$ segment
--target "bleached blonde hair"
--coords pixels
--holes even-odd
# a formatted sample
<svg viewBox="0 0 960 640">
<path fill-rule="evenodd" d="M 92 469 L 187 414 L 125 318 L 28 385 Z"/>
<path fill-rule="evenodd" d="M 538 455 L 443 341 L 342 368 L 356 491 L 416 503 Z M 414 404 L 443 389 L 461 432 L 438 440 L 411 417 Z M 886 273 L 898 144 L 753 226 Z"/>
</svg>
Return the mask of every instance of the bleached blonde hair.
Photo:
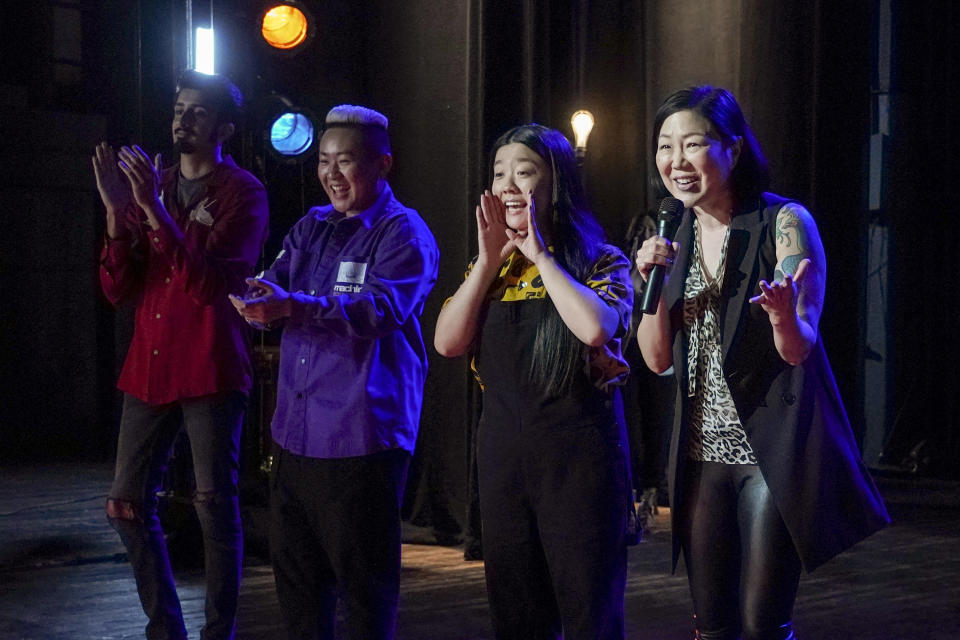
<svg viewBox="0 0 960 640">
<path fill-rule="evenodd" d="M 334 107 L 326 114 L 325 125 L 359 125 L 378 126 L 385 130 L 388 130 L 388 118 L 381 113 L 375 110 L 366 107 L 355 105 L 343 104 Z"/>
</svg>

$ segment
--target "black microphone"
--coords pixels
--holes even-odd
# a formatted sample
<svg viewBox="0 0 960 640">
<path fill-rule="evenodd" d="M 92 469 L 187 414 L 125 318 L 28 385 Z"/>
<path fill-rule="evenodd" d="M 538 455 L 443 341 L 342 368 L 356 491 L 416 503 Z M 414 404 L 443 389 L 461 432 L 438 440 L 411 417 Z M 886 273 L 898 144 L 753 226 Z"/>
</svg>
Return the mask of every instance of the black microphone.
<svg viewBox="0 0 960 640">
<path fill-rule="evenodd" d="M 658 210 L 658 227 L 657 234 L 669 242 L 676 233 L 679 225 L 684 207 L 681 201 L 672 197 L 666 197 L 660 203 Z M 649 273 L 643 295 L 641 310 L 643 314 L 655 314 L 659 300 L 666 273 L 665 265 L 656 264 Z"/>
</svg>

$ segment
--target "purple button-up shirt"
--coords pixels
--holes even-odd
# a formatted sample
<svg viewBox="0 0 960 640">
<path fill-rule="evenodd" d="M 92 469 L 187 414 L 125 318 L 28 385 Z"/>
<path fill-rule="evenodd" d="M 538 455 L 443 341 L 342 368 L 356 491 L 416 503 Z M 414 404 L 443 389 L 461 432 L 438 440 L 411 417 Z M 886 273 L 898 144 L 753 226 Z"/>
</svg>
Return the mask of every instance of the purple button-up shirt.
<svg viewBox="0 0 960 640">
<path fill-rule="evenodd" d="M 277 283 L 293 293 L 292 316 L 287 319 L 282 335 L 277 407 L 272 424 L 272 437 L 281 447 L 295 454 L 318 458 L 336 458 L 365 455 L 398 447 L 412 452 L 417 436 L 428 360 L 419 322 L 427 296 L 436 282 L 439 254 L 433 235 L 417 212 L 398 203 L 387 184 L 374 206 L 349 219 L 329 206 L 312 208 L 284 238 L 283 249 L 262 277 Z"/>
</svg>

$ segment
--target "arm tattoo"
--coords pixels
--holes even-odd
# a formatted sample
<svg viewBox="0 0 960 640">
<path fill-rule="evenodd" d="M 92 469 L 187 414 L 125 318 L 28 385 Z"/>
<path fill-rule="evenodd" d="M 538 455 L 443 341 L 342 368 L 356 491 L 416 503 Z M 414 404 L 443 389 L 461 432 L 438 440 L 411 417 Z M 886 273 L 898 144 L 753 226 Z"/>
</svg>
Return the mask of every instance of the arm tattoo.
<svg viewBox="0 0 960 640">
<path fill-rule="evenodd" d="M 778 247 L 778 252 L 781 256 L 774 275 L 778 280 L 782 280 L 785 274 L 794 274 L 799 264 L 808 254 L 809 249 L 805 229 L 803 223 L 797 214 L 788 205 L 778 214 L 776 222 L 776 240 Z"/>
</svg>

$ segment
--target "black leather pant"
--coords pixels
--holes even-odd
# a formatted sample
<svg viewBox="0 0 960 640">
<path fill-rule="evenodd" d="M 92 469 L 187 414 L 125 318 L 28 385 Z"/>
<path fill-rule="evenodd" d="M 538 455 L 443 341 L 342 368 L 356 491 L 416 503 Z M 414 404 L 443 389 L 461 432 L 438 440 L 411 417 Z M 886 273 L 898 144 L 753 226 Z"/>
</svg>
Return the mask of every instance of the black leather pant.
<svg viewBox="0 0 960 640">
<path fill-rule="evenodd" d="M 791 618 L 801 570 L 800 560 L 771 494 L 757 466 L 687 461 L 683 473 L 683 496 L 678 514 L 679 531 L 696 617 L 697 637 L 704 640 L 788 640 L 793 638 Z"/>
</svg>

